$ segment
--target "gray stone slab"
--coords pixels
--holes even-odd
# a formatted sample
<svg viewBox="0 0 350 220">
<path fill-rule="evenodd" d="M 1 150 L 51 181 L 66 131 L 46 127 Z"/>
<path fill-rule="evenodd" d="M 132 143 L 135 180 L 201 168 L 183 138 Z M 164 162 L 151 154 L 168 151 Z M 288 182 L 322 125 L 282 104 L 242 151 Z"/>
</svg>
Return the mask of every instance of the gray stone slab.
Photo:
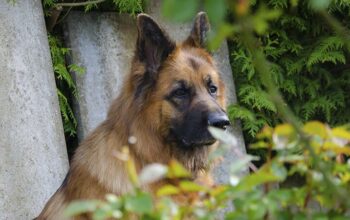
<svg viewBox="0 0 350 220">
<path fill-rule="evenodd" d="M 68 168 L 68 161 L 54 78 L 42 8 L 41 0 L 22 0 L 13 5 L 5 1 L 0 1 L 0 219 L 31 219 L 37 216 L 50 196 L 55 192 L 63 180 Z"/>
<path fill-rule="evenodd" d="M 222 163 L 214 169 L 214 178 L 217 183 L 227 183 L 229 180 L 229 166 L 242 155 L 246 155 L 246 150 L 240 122 L 236 121 L 231 128 L 230 131 L 237 140 L 237 145 L 233 148 L 226 154 Z M 176 40 L 176 41 L 180 42 L 187 38 L 189 34 L 193 24 L 191 23 L 187 23 L 181 24 L 169 22 L 169 21 L 161 16 L 161 0 L 149 0 L 145 12 L 151 15 L 169 34 L 171 38 Z M 227 100 L 228 105 L 233 104 L 237 102 L 235 86 L 232 74 L 232 70 L 230 64 L 229 58 L 228 47 L 225 41 L 218 50 L 214 54 L 214 59 L 216 63 L 218 69 L 225 84 L 226 88 L 226 94 Z M 248 170 L 242 170 L 242 174 L 246 172 Z"/>
<path fill-rule="evenodd" d="M 67 19 L 65 37 L 68 46 L 72 49 L 71 62 L 83 66 L 87 71 L 82 75 L 75 75 L 76 82 L 78 90 L 78 99 L 75 108 L 78 119 L 78 137 L 80 141 L 101 122 L 105 119 L 107 112 L 112 100 L 118 96 L 124 78 L 130 71 L 131 60 L 134 54 L 134 50 L 137 36 L 137 32 L 135 24 L 135 20 L 127 15 L 122 15 L 114 13 L 95 13 L 71 12 Z"/>
</svg>

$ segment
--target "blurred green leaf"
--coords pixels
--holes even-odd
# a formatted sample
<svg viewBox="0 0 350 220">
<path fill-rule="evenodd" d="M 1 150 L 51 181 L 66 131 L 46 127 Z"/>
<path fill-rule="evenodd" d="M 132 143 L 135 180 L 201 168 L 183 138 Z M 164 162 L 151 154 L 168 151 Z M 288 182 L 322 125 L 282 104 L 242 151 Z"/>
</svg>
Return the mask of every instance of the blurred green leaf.
<svg viewBox="0 0 350 220">
<path fill-rule="evenodd" d="M 255 187 L 262 184 L 270 182 L 274 182 L 279 181 L 284 179 L 272 173 L 266 168 L 262 169 L 262 168 L 257 171 L 258 172 L 253 173 L 250 175 L 243 177 L 237 187 L 237 190 L 240 191 L 251 190 Z"/>
<path fill-rule="evenodd" d="M 274 134 L 280 136 L 291 136 L 296 133 L 295 132 L 294 128 L 289 124 L 280 124 L 282 125 L 277 125 L 274 130 Z"/>
<path fill-rule="evenodd" d="M 197 0 L 189 0 L 191 1 L 183 0 L 164 0 L 162 3 L 162 14 L 167 18 L 170 20 L 177 22 L 185 22 L 193 19 L 193 18 L 198 10 L 199 6 L 199 1 Z"/>
<path fill-rule="evenodd" d="M 287 169 L 286 169 L 284 164 L 279 163 L 275 160 L 274 159 L 271 163 L 270 168 L 272 174 L 279 178 L 279 181 L 284 181 L 287 176 Z"/>
<path fill-rule="evenodd" d="M 172 178 L 179 178 L 190 177 L 191 175 L 180 163 L 175 160 L 171 160 L 169 164 L 167 177 Z"/>
<path fill-rule="evenodd" d="M 218 49 L 221 45 L 224 40 L 229 36 L 230 36 L 234 33 L 236 29 L 235 27 L 231 25 L 226 23 L 222 23 L 222 24 L 218 26 L 216 30 L 212 30 L 209 34 L 208 48 L 210 51 L 214 51 Z"/>
<path fill-rule="evenodd" d="M 337 127 L 332 129 L 332 134 L 333 136 L 338 138 L 342 138 L 346 140 L 350 140 L 350 132 L 343 127 Z"/>
<path fill-rule="evenodd" d="M 121 198 L 113 194 L 107 194 L 106 197 L 106 199 L 109 203 L 111 207 L 111 208 L 116 209 L 120 209 L 122 207 L 123 203 Z"/>
<path fill-rule="evenodd" d="M 316 121 L 310 121 L 312 122 L 308 122 L 304 125 L 303 129 L 305 132 L 306 133 L 310 135 L 316 135 L 323 139 L 327 138 L 328 134 L 327 128 L 326 127 L 323 123 Z"/>
<path fill-rule="evenodd" d="M 157 195 L 157 196 L 161 196 L 172 195 L 177 194 L 181 191 L 176 187 L 168 184 L 163 186 L 159 189 L 158 188 Z"/>
<path fill-rule="evenodd" d="M 139 179 L 136 168 L 135 163 L 133 159 L 134 158 L 129 158 L 126 162 L 126 166 L 129 177 L 129 178 L 131 182 L 134 186 L 138 186 L 139 184 Z"/>
<path fill-rule="evenodd" d="M 210 24 L 216 28 L 219 24 L 223 23 L 225 18 L 227 9 L 226 6 L 226 0 L 205 0 L 204 3 L 204 8 L 209 18 Z"/>
<path fill-rule="evenodd" d="M 189 192 L 194 192 L 205 191 L 206 189 L 206 188 L 200 185 L 190 181 L 181 181 L 179 185 L 179 188 L 184 191 Z"/>
<path fill-rule="evenodd" d="M 82 201 L 74 201 L 70 203 L 66 209 L 65 208 L 64 214 L 66 217 L 75 216 L 88 212 L 92 212 L 96 210 L 98 206 L 99 206 L 103 203 L 102 202 L 98 200 L 94 200 L 84 201 L 80 200 Z"/>
<path fill-rule="evenodd" d="M 317 11 L 324 10 L 328 8 L 331 2 L 331 0 L 310 0 L 309 3 L 312 9 L 316 10 Z"/>
<path fill-rule="evenodd" d="M 277 9 L 269 9 L 265 6 L 261 6 L 253 18 L 253 25 L 254 29 L 257 33 L 261 35 L 265 33 L 268 29 L 269 25 L 268 21 L 276 19 L 281 15 L 281 11 Z"/>
<path fill-rule="evenodd" d="M 142 192 L 140 192 L 135 195 L 130 195 L 125 198 L 125 209 L 131 212 L 137 213 L 138 214 L 142 214 L 151 213 L 153 209 L 153 203 L 152 198 L 149 194 Z"/>
</svg>

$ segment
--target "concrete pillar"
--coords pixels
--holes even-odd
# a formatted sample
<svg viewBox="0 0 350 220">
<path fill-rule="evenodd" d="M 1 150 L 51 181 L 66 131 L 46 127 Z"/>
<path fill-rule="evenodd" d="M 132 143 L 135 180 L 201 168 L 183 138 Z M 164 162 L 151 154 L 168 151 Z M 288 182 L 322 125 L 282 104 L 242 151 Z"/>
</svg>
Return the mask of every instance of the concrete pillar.
<svg viewBox="0 0 350 220">
<path fill-rule="evenodd" d="M 0 219 L 32 219 L 37 216 L 50 196 L 54 193 L 63 180 L 68 168 L 68 161 L 54 78 L 42 8 L 41 0 L 20 0 L 13 5 L 5 1 L 0 1 Z"/>
<path fill-rule="evenodd" d="M 242 155 L 246 154 L 245 144 L 244 141 L 240 122 L 236 121 L 231 128 L 230 131 L 237 140 L 237 145 L 235 149 L 230 149 L 229 153 L 225 154 L 225 158 L 221 164 L 215 168 L 214 173 L 214 178 L 217 183 L 228 183 L 229 179 L 229 166 Z M 192 27 L 193 23 L 187 23 L 181 24 L 175 23 L 171 23 L 161 16 L 161 0 L 149 0 L 145 12 L 150 15 L 167 31 L 171 38 L 176 40 L 176 41 L 180 42 L 188 37 Z M 228 105 L 233 104 L 237 102 L 236 93 L 234 82 L 232 74 L 232 70 L 230 65 L 228 49 L 227 42 L 224 42 L 218 50 L 214 54 L 214 59 L 216 63 L 222 78 L 225 83 L 227 100 Z M 242 170 L 242 173 L 244 173 L 248 170 Z"/>
<path fill-rule="evenodd" d="M 101 122 L 105 119 L 107 112 L 112 100 L 118 96 L 121 87 L 125 76 L 129 74 L 131 62 L 136 44 L 137 32 L 135 20 L 127 15 L 119 15 L 115 13 L 97 13 L 71 12 L 67 18 L 65 29 L 65 36 L 67 45 L 72 49 L 71 62 L 83 66 L 86 71 L 83 75 L 75 75 L 78 92 L 78 99 L 76 103 L 75 109 L 78 121 L 78 137 L 80 141 Z"/>
</svg>

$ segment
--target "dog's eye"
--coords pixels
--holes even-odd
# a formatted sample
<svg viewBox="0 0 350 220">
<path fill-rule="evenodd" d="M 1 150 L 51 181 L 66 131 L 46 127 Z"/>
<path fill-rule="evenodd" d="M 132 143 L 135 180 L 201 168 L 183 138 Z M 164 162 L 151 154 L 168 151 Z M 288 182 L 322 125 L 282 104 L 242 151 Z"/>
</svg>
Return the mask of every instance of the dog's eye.
<svg viewBox="0 0 350 220">
<path fill-rule="evenodd" d="M 188 92 L 188 90 L 184 88 L 179 88 L 177 89 L 173 92 L 173 94 L 174 96 L 180 98 L 187 96 Z"/>
<path fill-rule="evenodd" d="M 216 94 L 217 90 L 217 87 L 213 85 L 209 86 L 209 92 L 212 94 Z"/>
</svg>

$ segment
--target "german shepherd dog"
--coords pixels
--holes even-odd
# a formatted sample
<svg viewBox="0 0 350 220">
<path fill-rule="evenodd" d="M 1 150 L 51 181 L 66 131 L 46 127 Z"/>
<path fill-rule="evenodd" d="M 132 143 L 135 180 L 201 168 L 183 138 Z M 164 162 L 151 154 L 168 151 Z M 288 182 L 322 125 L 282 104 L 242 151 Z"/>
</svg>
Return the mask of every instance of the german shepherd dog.
<svg viewBox="0 0 350 220">
<path fill-rule="evenodd" d="M 195 181 L 200 172 L 207 170 L 208 153 L 216 146 L 216 141 L 209 133 L 208 126 L 224 128 L 230 124 L 225 111 L 225 88 L 211 56 L 205 49 L 206 35 L 209 29 L 209 24 L 207 16 L 203 11 L 196 16 L 193 27 L 187 39 L 179 44 L 174 43 L 152 18 L 145 14 L 138 15 L 137 20 L 138 35 L 135 54 L 132 64 L 131 71 L 125 82 L 119 97 L 113 101 L 105 121 L 100 124 L 78 147 L 72 160 L 70 169 L 61 186 L 48 202 L 42 212 L 37 219 L 64 219 L 62 215 L 63 211 L 69 202 L 79 199 L 103 199 L 108 192 L 120 195 L 130 191 L 132 185 L 129 181 L 124 162 L 116 158 L 114 152 L 121 150 L 122 146 L 128 145 L 131 156 L 139 172 L 146 164 L 155 163 L 167 164 L 171 159 L 176 159 L 191 172 Z M 127 143 L 130 136 L 136 137 L 136 143 Z M 145 190 L 153 192 L 156 190 L 146 186 Z M 88 216 L 81 216 L 74 219 L 86 219 Z"/>
</svg>

